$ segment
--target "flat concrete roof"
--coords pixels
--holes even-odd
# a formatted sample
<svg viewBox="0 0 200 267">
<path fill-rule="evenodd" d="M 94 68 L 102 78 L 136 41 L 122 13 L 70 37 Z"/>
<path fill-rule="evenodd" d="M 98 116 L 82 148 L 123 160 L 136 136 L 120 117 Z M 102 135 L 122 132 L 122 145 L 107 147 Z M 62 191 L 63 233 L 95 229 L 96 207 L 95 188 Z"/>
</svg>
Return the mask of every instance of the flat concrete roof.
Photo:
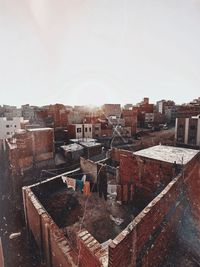
<svg viewBox="0 0 200 267">
<path fill-rule="evenodd" d="M 200 152 L 197 150 L 190 149 L 186 148 L 175 147 L 171 146 L 158 145 L 149 148 L 138 151 L 133 153 L 133 155 L 149 158 L 166 162 L 173 163 L 176 161 L 177 164 L 186 164 L 195 156 Z"/>
<path fill-rule="evenodd" d="M 83 150 L 83 147 L 80 145 L 75 143 L 73 144 L 65 145 L 61 146 L 62 149 L 66 151 L 70 151 L 68 152 L 73 151 Z"/>
<path fill-rule="evenodd" d="M 92 138 L 82 138 L 78 139 L 70 139 L 70 141 L 74 143 L 85 142 L 96 142 L 96 139 Z"/>
<path fill-rule="evenodd" d="M 49 128 L 48 127 L 44 128 L 36 128 L 28 129 L 26 130 L 32 132 L 37 131 L 42 131 L 53 130 L 53 128 Z"/>
<path fill-rule="evenodd" d="M 91 147 L 102 146 L 102 144 L 101 143 L 89 142 L 83 141 L 85 142 L 79 142 L 79 144 L 85 147 Z"/>
</svg>

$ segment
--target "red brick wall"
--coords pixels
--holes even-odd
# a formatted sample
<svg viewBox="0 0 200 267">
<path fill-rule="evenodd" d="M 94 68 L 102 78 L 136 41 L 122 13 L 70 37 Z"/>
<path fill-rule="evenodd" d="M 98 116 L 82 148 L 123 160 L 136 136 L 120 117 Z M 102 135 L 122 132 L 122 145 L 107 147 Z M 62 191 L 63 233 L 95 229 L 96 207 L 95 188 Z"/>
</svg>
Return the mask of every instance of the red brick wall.
<svg viewBox="0 0 200 267">
<path fill-rule="evenodd" d="M 137 112 L 136 112 L 133 110 L 123 110 L 123 114 L 122 112 L 123 117 L 125 120 L 125 126 L 130 127 L 131 127 L 131 133 L 132 135 L 136 133 L 137 127 Z"/>
<path fill-rule="evenodd" d="M 76 131 L 75 133 L 76 129 L 75 125 L 69 125 L 67 126 L 68 134 L 70 139 L 75 139 L 76 137 Z"/>
<path fill-rule="evenodd" d="M 135 219 L 127 228 L 114 239 L 112 244 L 109 247 L 109 266 L 148 266 L 159 266 L 163 260 L 168 250 L 169 241 L 172 240 L 183 208 L 181 204 L 181 199 L 180 195 L 182 186 L 182 179 L 180 177 L 174 179 L 163 191 L 163 192 L 156 197 Z"/>
<path fill-rule="evenodd" d="M 110 153 L 112 154 L 110 154 L 113 161 L 120 162 L 120 156 L 121 154 L 125 155 L 130 156 L 134 153 L 133 152 L 126 150 L 119 149 L 115 148 L 113 148 Z"/>
<path fill-rule="evenodd" d="M 199 157 L 196 162 L 196 164 L 191 164 L 188 169 L 184 172 L 185 178 L 186 190 L 187 198 L 190 204 L 190 208 L 195 222 L 196 223 L 196 227 L 199 234 L 199 239 L 200 237 L 200 161 Z"/>
<path fill-rule="evenodd" d="M 101 249 L 103 248 L 101 246 L 89 233 L 89 232 L 84 229 L 78 234 L 78 239 L 77 244 L 78 242 L 79 256 L 79 262 L 81 267 L 88 267 L 86 266 L 98 267 L 102 266 L 99 260 L 100 257 L 103 256 L 103 255 L 105 251 Z"/>
<path fill-rule="evenodd" d="M 63 233 L 53 221 L 49 215 L 48 216 L 46 212 L 35 196 L 30 189 L 23 188 L 23 196 L 25 215 L 28 231 L 31 231 L 39 249 L 42 257 L 49 265 L 48 266 L 56 267 L 61 266 L 72 266 L 76 265 L 77 261 L 77 256 L 76 251 L 71 248 L 67 239 Z"/>
<path fill-rule="evenodd" d="M 54 133 L 52 128 L 52 130 L 48 130 L 38 131 L 31 132 L 33 139 L 33 147 L 34 155 L 37 156 L 43 153 L 53 152 L 53 151 Z"/>
<path fill-rule="evenodd" d="M 133 248 L 134 247 L 135 249 L 136 232 L 134 231 L 130 231 L 130 233 L 128 233 L 125 231 L 122 232 L 122 233 L 115 238 L 115 240 L 113 240 L 109 247 L 109 266 L 111 267 L 130 266 L 134 266 L 136 260 L 135 256 L 135 252 Z"/>
<path fill-rule="evenodd" d="M 101 129 L 101 136 L 103 137 L 104 136 L 108 137 L 112 137 L 113 133 L 113 129 Z"/>
<path fill-rule="evenodd" d="M 170 179 L 173 175 L 172 168 L 172 164 L 171 164 L 164 162 L 157 161 L 152 159 L 148 159 L 132 155 L 132 153 L 128 152 L 128 153 L 123 151 L 122 153 L 121 151 L 119 156 L 120 162 L 120 182 L 121 184 L 138 183 L 145 187 L 149 190 L 153 192 L 163 183 L 165 185 L 169 184 Z"/>
</svg>

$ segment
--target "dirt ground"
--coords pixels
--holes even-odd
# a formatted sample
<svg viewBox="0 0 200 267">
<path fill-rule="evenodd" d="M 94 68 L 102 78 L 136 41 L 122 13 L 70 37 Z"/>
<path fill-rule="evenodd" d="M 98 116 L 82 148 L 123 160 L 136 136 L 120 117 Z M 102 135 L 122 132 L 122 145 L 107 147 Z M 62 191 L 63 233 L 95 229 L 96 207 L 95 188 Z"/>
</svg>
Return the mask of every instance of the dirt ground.
<svg viewBox="0 0 200 267">
<path fill-rule="evenodd" d="M 45 200 L 43 204 L 47 210 L 59 227 L 65 230 L 66 234 L 70 233 L 72 239 L 73 232 L 76 233 L 79 229 L 85 228 L 101 243 L 114 238 L 130 223 L 139 212 L 139 211 L 136 207 L 129 205 L 122 205 L 117 202 L 111 197 L 106 201 L 98 196 L 98 193 L 92 193 L 88 198 L 80 192 L 71 190 L 63 190 L 52 195 Z M 117 218 L 122 220 L 120 226 L 116 221 Z"/>
</svg>

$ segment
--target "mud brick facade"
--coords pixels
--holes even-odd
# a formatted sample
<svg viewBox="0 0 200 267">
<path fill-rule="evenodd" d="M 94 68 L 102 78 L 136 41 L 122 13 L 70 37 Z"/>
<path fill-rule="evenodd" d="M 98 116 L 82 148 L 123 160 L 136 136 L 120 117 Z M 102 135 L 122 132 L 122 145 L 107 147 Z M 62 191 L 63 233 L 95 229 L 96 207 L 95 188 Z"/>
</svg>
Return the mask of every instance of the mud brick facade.
<svg viewBox="0 0 200 267">
<path fill-rule="evenodd" d="M 7 140 L 7 144 L 8 158 L 10 165 L 12 175 L 23 174 L 25 171 L 30 169 L 35 166 L 39 166 L 43 163 L 52 160 L 54 156 L 54 134 L 53 129 L 49 128 L 40 128 L 36 129 L 32 129 L 25 131 L 23 131 L 15 135 L 14 138 Z"/>
<path fill-rule="evenodd" d="M 97 266 L 121 267 L 128 266 L 134 267 L 147 266 L 152 267 L 161 266 L 167 255 L 169 249 L 173 242 L 180 227 L 182 218 L 184 214 L 185 205 L 189 204 L 193 215 L 194 225 L 194 230 L 198 232 L 200 229 L 200 201 L 199 197 L 200 169 L 200 154 L 196 153 L 194 157 L 189 162 L 185 164 L 181 172 L 176 177 L 172 176 L 169 183 L 165 186 L 163 190 L 155 196 L 153 200 L 134 218 L 122 232 L 113 239 L 108 241 L 106 246 L 99 243 L 89 232 L 84 229 L 80 229 L 77 233 L 77 244 L 73 246 L 60 228 L 55 223 L 51 217 L 46 211 L 36 196 L 39 189 L 44 186 L 48 186 L 52 190 L 62 182 L 59 175 L 37 184 L 23 188 L 24 209 L 27 227 L 29 236 L 35 240 L 42 256 L 48 267 L 67 266 Z M 120 160 L 120 154 L 115 151 L 113 155 Z M 163 173 L 168 167 L 163 166 Z M 200 236 L 196 235 L 198 239 Z M 70 176 L 70 173 L 66 174 Z"/>
<path fill-rule="evenodd" d="M 131 127 L 131 135 L 132 135 L 136 134 L 137 126 L 137 112 L 133 110 L 124 110 L 123 109 L 122 116 L 125 121 L 125 126 L 127 127 Z"/>
</svg>

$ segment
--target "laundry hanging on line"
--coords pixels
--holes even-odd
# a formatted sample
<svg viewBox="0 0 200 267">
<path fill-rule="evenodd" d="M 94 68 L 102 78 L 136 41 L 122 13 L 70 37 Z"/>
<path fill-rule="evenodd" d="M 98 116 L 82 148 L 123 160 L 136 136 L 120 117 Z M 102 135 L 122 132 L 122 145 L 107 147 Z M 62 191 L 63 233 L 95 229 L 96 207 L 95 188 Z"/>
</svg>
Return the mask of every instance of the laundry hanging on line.
<svg viewBox="0 0 200 267">
<path fill-rule="evenodd" d="M 86 175 L 85 177 L 83 176 L 82 180 L 75 179 L 63 176 L 62 175 L 62 179 L 64 183 L 66 183 L 68 188 L 72 188 L 74 191 L 79 188 L 81 192 L 83 192 L 84 184 L 86 183 L 85 179 L 86 181 Z"/>
<path fill-rule="evenodd" d="M 77 178 L 76 183 L 76 187 L 80 189 L 81 193 L 83 191 L 84 183 L 82 180 L 78 180 Z"/>
<path fill-rule="evenodd" d="M 62 175 L 62 179 L 64 183 L 66 183 L 68 188 L 72 188 L 75 192 L 76 188 L 76 180 L 75 179 L 63 176 Z"/>
</svg>

